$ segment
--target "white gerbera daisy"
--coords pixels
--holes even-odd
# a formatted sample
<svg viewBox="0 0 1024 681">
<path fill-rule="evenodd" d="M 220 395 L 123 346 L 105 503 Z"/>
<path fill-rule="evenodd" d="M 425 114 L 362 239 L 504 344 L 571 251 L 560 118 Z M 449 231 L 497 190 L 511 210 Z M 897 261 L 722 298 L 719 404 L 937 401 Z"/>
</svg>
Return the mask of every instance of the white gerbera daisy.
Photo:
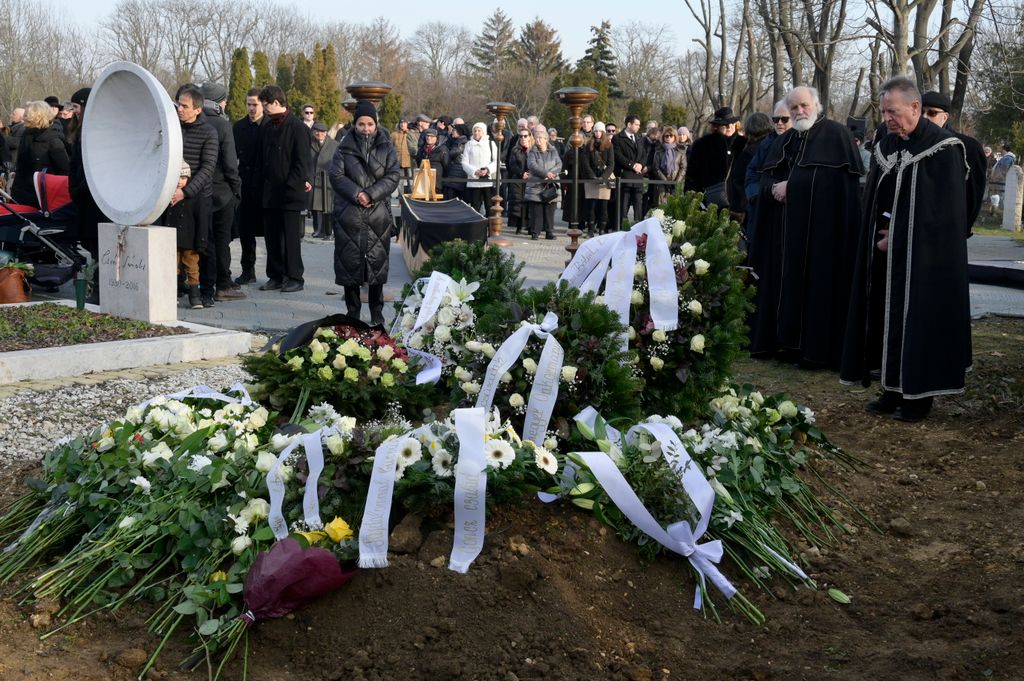
<svg viewBox="0 0 1024 681">
<path fill-rule="evenodd" d="M 487 440 L 486 446 L 487 450 L 486 455 L 488 466 L 495 468 L 506 468 L 514 462 L 515 458 L 515 454 L 514 450 L 510 444 L 502 440 L 496 439 Z"/>
<path fill-rule="evenodd" d="M 535 463 L 537 467 L 552 475 L 557 474 L 557 460 L 553 454 L 543 447 L 535 447 Z"/>
<path fill-rule="evenodd" d="M 422 456 L 422 445 L 416 438 L 408 437 L 403 439 L 398 448 L 398 468 L 403 469 L 420 460 Z"/>
<path fill-rule="evenodd" d="M 447 478 L 452 476 L 453 460 L 451 455 L 446 449 L 439 449 L 432 455 L 432 466 L 435 474 L 441 478 Z"/>
</svg>

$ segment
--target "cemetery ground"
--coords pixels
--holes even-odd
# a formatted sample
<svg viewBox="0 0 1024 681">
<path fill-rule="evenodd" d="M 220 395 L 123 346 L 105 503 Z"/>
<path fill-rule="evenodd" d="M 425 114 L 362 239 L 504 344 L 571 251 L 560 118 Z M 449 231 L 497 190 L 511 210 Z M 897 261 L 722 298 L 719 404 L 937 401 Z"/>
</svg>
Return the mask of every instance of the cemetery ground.
<svg viewBox="0 0 1024 681">
<path fill-rule="evenodd" d="M 807 372 L 773 361 L 742 360 L 735 368 L 736 382 L 753 384 L 767 393 L 781 391 L 816 410 L 819 425 L 830 438 L 865 463 L 856 472 L 824 463 L 817 466 L 822 479 L 809 482 L 840 509 L 850 531 L 831 550 L 806 550 L 803 556 L 819 589 L 792 589 L 776 580 L 775 598 L 747 587 L 745 592 L 766 615 L 766 623 L 757 627 L 733 612 L 713 593 L 721 622 L 692 610 L 693 578 L 683 560 L 662 559 L 642 566 L 633 548 L 600 528 L 594 519 L 568 505 L 529 503 L 488 513 L 485 551 L 466 576 L 444 567 L 453 534 L 448 515 L 401 523 L 391 543 L 396 552 L 387 570 L 363 570 L 350 585 L 285 618 L 258 624 L 249 635 L 248 678 L 256 680 L 298 679 L 1012 679 L 1024 665 L 1020 626 L 1024 613 L 1024 492 L 1024 318 L 987 317 L 973 322 L 975 364 L 964 396 L 938 399 L 932 417 L 913 426 L 862 412 L 871 392 L 842 388 L 832 372 Z M 40 642 L 39 635 L 53 627 L 54 603 L 26 603 L 8 586 L 0 603 L 0 679 L 128 680 L 159 642 L 145 630 L 148 605 L 141 603 L 73 625 Z M 172 639 L 149 677 L 171 680 L 208 678 L 204 668 L 185 674 L 174 667 L 192 649 L 183 636 Z M 12 500 L 39 465 L 22 463 L 5 468 L 0 483 L 0 503 Z M 829 598 L 833 586 L 852 598 L 846 606 Z M 829 487 L 854 502 L 870 522 L 850 509 Z M 240 658 L 226 678 L 242 678 Z"/>
</svg>

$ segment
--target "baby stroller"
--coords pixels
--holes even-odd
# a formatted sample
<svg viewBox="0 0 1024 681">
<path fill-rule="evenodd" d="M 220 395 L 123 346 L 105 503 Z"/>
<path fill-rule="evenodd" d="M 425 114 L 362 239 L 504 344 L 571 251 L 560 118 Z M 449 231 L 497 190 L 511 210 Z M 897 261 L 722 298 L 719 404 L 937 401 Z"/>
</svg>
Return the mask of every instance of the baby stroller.
<svg viewBox="0 0 1024 681">
<path fill-rule="evenodd" d="M 67 176 L 50 175 L 42 171 L 34 174 L 34 183 L 40 207 L 15 204 L 9 194 L 0 190 L 3 199 L 0 203 L 0 265 L 13 260 L 33 264 L 35 272 L 30 282 L 52 292 L 76 276 L 86 264 L 86 258 L 79 252 L 75 238 L 75 208 L 70 196 Z"/>
</svg>

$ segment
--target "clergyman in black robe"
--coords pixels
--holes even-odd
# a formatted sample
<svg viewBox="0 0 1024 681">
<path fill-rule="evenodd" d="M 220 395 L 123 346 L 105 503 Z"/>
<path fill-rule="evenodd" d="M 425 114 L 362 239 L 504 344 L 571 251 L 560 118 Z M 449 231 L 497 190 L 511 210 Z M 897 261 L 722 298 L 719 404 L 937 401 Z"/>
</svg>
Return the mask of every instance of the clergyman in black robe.
<svg viewBox="0 0 1024 681">
<path fill-rule="evenodd" d="M 933 396 L 962 392 L 971 362 L 970 309 L 965 228 L 968 212 L 964 143 L 953 134 L 921 116 L 921 97 L 913 82 L 900 76 L 883 85 L 881 102 L 888 133 L 877 135 L 865 195 L 865 222 L 858 238 L 856 264 L 840 378 L 844 383 L 869 385 L 871 371 L 879 371 L 884 394 L 866 406 L 868 411 L 907 421 L 920 421 L 930 411 Z"/>
<path fill-rule="evenodd" d="M 851 134 L 845 126 L 819 116 L 820 106 L 813 88 L 797 87 L 786 98 L 795 126 L 773 141 L 762 168 L 757 221 L 748 259 L 758 277 L 755 311 L 751 318 L 750 350 L 753 355 L 768 356 L 775 352 L 806 367 L 839 367 L 854 254 L 854 239 L 860 223 L 859 182 L 862 165 Z"/>
</svg>

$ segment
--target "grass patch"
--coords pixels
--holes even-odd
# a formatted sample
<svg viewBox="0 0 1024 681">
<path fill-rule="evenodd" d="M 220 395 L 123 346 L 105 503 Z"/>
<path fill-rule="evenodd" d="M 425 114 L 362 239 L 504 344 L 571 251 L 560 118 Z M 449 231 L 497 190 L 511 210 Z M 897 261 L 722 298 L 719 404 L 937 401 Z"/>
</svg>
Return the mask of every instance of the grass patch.
<svg viewBox="0 0 1024 681">
<path fill-rule="evenodd" d="M 189 333 L 188 328 L 159 326 L 136 320 L 131 320 L 50 303 L 36 305 L 20 306 L 0 306 L 0 352 L 45 348 L 110 341 L 158 337 Z"/>
</svg>

